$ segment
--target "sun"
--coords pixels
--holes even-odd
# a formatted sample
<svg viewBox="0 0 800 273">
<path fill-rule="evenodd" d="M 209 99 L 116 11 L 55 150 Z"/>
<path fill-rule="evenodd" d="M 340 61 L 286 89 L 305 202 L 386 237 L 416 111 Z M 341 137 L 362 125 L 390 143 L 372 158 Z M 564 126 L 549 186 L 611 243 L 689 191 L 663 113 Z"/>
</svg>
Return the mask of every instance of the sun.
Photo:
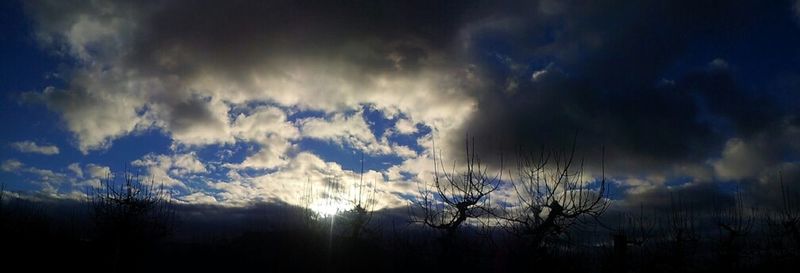
<svg viewBox="0 0 800 273">
<path fill-rule="evenodd" d="M 311 204 L 311 205 L 308 207 L 318 215 L 323 218 L 335 215 L 340 212 L 342 212 L 350 208 L 349 204 L 345 200 L 329 199 L 320 199 Z"/>
</svg>

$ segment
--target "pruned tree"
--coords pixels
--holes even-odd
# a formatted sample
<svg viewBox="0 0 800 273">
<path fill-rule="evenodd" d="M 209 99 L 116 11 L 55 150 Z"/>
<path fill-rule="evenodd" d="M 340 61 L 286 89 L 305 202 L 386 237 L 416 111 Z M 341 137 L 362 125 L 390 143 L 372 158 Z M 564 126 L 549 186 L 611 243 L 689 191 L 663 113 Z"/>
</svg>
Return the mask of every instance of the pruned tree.
<svg viewBox="0 0 800 273">
<path fill-rule="evenodd" d="M 354 188 L 349 201 L 353 206 L 353 208 L 344 212 L 350 231 L 349 238 L 356 239 L 360 238 L 362 232 L 364 232 L 372 218 L 376 200 L 375 199 L 376 190 L 374 182 L 368 184 L 364 180 L 364 156 L 362 152 L 361 157 L 361 169 L 358 182 Z"/>
<path fill-rule="evenodd" d="M 779 254 L 800 255 L 800 197 L 797 191 L 786 184 L 783 177 L 783 173 L 779 171 L 777 175 L 778 192 L 780 195 L 780 203 L 773 209 L 772 213 L 767 214 L 766 221 L 767 225 L 771 228 L 770 240 L 773 245 L 773 251 L 784 252 Z"/>
<path fill-rule="evenodd" d="M 655 234 L 656 220 L 645 216 L 644 210 L 644 206 L 640 204 L 639 212 L 636 214 L 629 212 L 621 213 L 620 221 L 616 228 L 611 228 L 598 221 L 600 225 L 610 229 L 613 243 L 613 249 L 611 263 L 611 267 L 618 272 L 625 272 L 629 266 L 629 261 L 631 256 L 636 254 L 640 257 L 644 257 L 645 246 Z M 639 253 L 632 253 L 630 249 L 636 249 Z"/>
<path fill-rule="evenodd" d="M 171 202 L 171 197 L 168 191 L 161 185 L 156 185 L 154 179 L 143 180 L 138 176 L 127 172 L 120 175 L 123 181 L 119 181 L 111 173 L 103 180 L 100 188 L 95 188 L 89 192 L 89 203 L 92 219 L 94 223 L 100 243 L 107 244 L 111 249 L 113 257 L 112 264 L 116 267 L 123 266 L 130 261 L 122 260 L 138 253 L 150 244 L 171 234 L 175 218 L 175 209 Z M 118 271 L 122 268 L 114 268 Z"/>
<path fill-rule="evenodd" d="M 0 217 L 2 217 L 3 213 L 4 205 L 5 187 L 5 183 L 0 183 Z"/>
<path fill-rule="evenodd" d="M 798 209 L 797 193 L 791 190 L 784 182 L 782 173 L 779 173 L 779 178 L 781 197 L 781 207 L 779 211 L 780 215 L 781 223 L 786 231 L 791 237 L 795 243 L 795 247 L 800 248 L 800 209 Z"/>
<path fill-rule="evenodd" d="M 583 217 L 596 217 L 600 215 L 607 209 L 609 204 L 606 197 L 606 183 L 603 163 L 601 167 L 602 171 L 600 180 L 595 180 L 584 176 L 584 160 L 575 160 L 575 142 L 567 153 L 551 150 L 542 149 L 537 153 L 519 153 L 516 175 L 510 175 L 511 184 L 517 198 L 516 203 L 506 206 L 500 206 L 492 210 L 500 221 L 500 225 L 515 236 L 525 239 L 530 246 L 536 249 L 542 247 L 548 239 L 555 235 L 561 234 L 576 222 L 583 221 Z"/>
<path fill-rule="evenodd" d="M 723 264 L 730 266 L 734 266 L 739 263 L 741 254 L 746 242 L 747 237 L 750 233 L 756 221 L 756 209 L 745 205 L 743 193 L 737 188 L 734 194 L 734 198 L 732 206 L 724 208 L 715 207 L 713 215 L 714 221 L 720 232 L 720 252 Z"/>
<path fill-rule="evenodd" d="M 304 185 L 303 192 L 301 199 L 301 207 L 298 212 L 299 212 L 298 216 L 301 224 L 303 228 L 310 230 L 318 226 L 316 224 L 316 220 L 317 215 L 312 208 L 312 204 L 314 203 L 315 199 L 315 190 L 311 181 L 311 177 L 307 177 L 307 179 Z"/>
<path fill-rule="evenodd" d="M 502 177 L 502 162 L 500 171 L 495 175 L 488 174 L 488 168 L 481 161 L 475 150 L 474 138 L 471 143 L 468 137 L 465 141 L 465 159 L 463 170 L 457 171 L 455 161 L 449 172 L 445 167 L 442 160 L 437 161 L 436 157 L 435 142 L 433 148 L 434 173 L 432 186 L 425 183 L 420 187 L 420 199 L 413 204 L 419 213 L 414 221 L 434 229 L 444 231 L 448 236 L 452 236 L 465 221 L 487 215 L 490 206 L 487 202 L 490 194 L 499 188 Z"/>
<path fill-rule="evenodd" d="M 670 209 L 666 219 L 666 227 L 667 243 L 670 243 L 671 259 L 672 265 L 676 267 L 676 270 L 685 270 L 694 254 L 700 239 L 698 232 L 697 212 L 691 203 L 687 203 L 682 199 L 680 195 L 676 196 L 672 194 L 670 196 Z"/>
<path fill-rule="evenodd" d="M 0 183 L 0 230 L 4 230 L 5 228 L 6 223 L 5 206 L 5 199 L 4 201 L 5 195 L 5 183 Z"/>
</svg>

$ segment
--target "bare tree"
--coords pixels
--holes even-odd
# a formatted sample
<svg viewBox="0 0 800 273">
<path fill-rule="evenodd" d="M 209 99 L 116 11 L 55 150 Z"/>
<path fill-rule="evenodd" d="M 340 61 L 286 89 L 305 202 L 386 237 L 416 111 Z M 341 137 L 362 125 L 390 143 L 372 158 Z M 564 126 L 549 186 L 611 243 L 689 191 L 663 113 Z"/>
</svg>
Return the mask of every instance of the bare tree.
<svg viewBox="0 0 800 273">
<path fill-rule="evenodd" d="M 361 157 L 361 169 L 358 182 L 351 197 L 350 203 L 353 204 L 353 208 L 344 212 L 344 214 L 350 227 L 350 237 L 353 239 L 358 239 L 363 231 L 366 229 L 373 215 L 373 211 L 375 204 L 375 196 L 376 190 L 374 181 L 368 185 L 364 181 L 363 175 L 364 171 L 364 156 L 362 152 Z"/>
<path fill-rule="evenodd" d="M 175 210 L 171 203 L 171 198 L 168 192 L 160 185 L 156 185 L 153 179 L 142 181 L 139 176 L 127 172 L 122 174 L 121 182 L 117 181 L 115 176 L 108 174 L 101 187 L 90 191 L 90 205 L 91 215 L 96 227 L 100 242 L 107 244 L 112 248 L 113 265 L 118 272 L 128 261 L 123 261 L 123 258 L 131 258 L 151 243 L 170 234 L 172 230 L 175 217 Z"/>
<path fill-rule="evenodd" d="M 618 227 L 614 228 L 610 228 L 598 221 L 601 226 L 611 229 L 611 235 L 613 242 L 613 250 L 611 262 L 612 268 L 619 272 L 625 272 L 629 266 L 630 256 L 638 254 L 639 258 L 644 258 L 645 245 L 655 234 L 656 221 L 645 216 L 644 211 L 644 207 L 640 204 L 638 215 L 630 212 L 622 213 Z M 638 249 L 638 253 L 630 253 L 632 248 Z M 638 264 L 642 264 L 640 260 Z"/>
<path fill-rule="evenodd" d="M 733 206 L 726 208 L 715 208 L 714 215 L 714 221 L 720 231 L 720 252 L 723 264 L 727 266 L 734 266 L 739 263 L 742 250 L 746 243 L 745 239 L 750 233 L 755 223 L 756 219 L 755 215 L 756 211 L 755 208 L 745 206 L 743 195 L 741 191 L 737 188 L 734 194 L 734 201 Z"/>
<path fill-rule="evenodd" d="M 3 208 L 4 208 L 4 204 L 5 188 L 5 183 L 0 183 L 0 216 L 2 216 Z"/>
<path fill-rule="evenodd" d="M 474 139 L 471 143 L 467 137 L 465 141 L 465 160 L 464 169 L 456 172 L 456 161 L 448 172 L 441 160 L 437 162 L 436 157 L 435 142 L 433 150 L 434 170 L 433 185 L 424 184 L 420 189 L 421 200 L 414 203 L 420 214 L 414 221 L 435 229 L 444 231 L 448 236 L 452 236 L 465 221 L 481 217 L 486 215 L 490 207 L 487 202 L 489 195 L 499 187 L 502 173 L 502 162 L 500 171 L 493 176 L 488 175 L 488 167 L 484 166 L 476 153 Z"/>
<path fill-rule="evenodd" d="M 5 183 L 0 183 L 0 230 L 4 230 L 5 228 L 6 223 L 5 206 L 5 199 L 4 201 L 5 195 Z"/>
<path fill-rule="evenodd" d="M 800 248 L 800 210 L 798 209 L 797 196 L 796 192 L 791 191 L 784 183 L 782 173 L 779 173 L 779 179 L 782 205 L 779 212 L 781 219 L 781 223 L 786 231 L 791 237 L 795 243 L 795 247 Z"/>
<path fill-rule="evenodd" d="M 766 217 L 766 222 L 772 233 L 769 239 L 773 245 L 772 249 L 776 251 L 783 252 L 782 254 L 797 255 L 800 251 L 800 204 L 797 191 L 788 186 L 784 181 L 782 172 L 778 172 L 777 178 L 779 187 L 778 191 L 780 195 L 780 203 L 776 209 Z"/>
<path fill-rule="evenodd" d="M 299 216 L 303 228 L 310 229 L 316 226 L 316 214 L 311 207 L 315 199 L 314 194 L 314 188 L 312 183 L 310 177 L 307 177 L 306 183 L 304 185 L 303 194 L 301 198 L 301 203 L 302 207 L 300 208 L 298 218 Z"/>
<path fill-rule="evenodd" d="M 670 210 L 666 220 L 667 220 L 666 230 L 668 243 L 672 245 L 670 248 L 672 257 L 671 261 L 677 270 L 685 270 L 689 263 L 699 242 L 698 225 L 696 215 L 696 211 L 691 203 L 688 204 L 682 200 L 680 195 L 676 196 L 671 194 L 670 199 Z"/>
<path fill-rule="evenodd" d="M 517 203 L 509 206 L 503 206 L 493 209 L 493 213 L 497 216 L 501 224 L 506 230 L 515 235 L 526 239 L 530 246 L 537 248 L 541 247 L 551 236 L 563 233 L 571 225 L 582 220 L 584 216 L 596 217 L 602 214 L 608 207 L 606 196 L 606 183 L 603 163 L 602 170 L 602 178 L 598 181 L 593 181 L 584 176 L 584 160 L 576 161 L 575 156 L 575 143 L 567 153 L 543 149 L 538 153 L 519 153 L 516 176 L 510 176 L 510 180 L 517 197 Z"/>
</svg>

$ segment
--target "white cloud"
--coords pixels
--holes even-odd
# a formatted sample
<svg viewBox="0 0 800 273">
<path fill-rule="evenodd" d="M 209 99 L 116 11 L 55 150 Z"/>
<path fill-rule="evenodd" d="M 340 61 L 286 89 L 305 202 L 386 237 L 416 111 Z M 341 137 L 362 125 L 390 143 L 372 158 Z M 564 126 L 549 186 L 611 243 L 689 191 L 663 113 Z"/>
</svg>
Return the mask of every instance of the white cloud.
<svg viewBox="0 0 800 273">
<path fill-rule="evenodd" d="M 193 193 L 179 197 L 178 200 L 186 203 L 193 204 L 219 204 L 215 197 L 211 195 L 201 192 L 195 192 Z"/>
<path fill-rule="evenodd" d="M 531 80 L 535 82 L 540 80 L 545 77 L 548 72 L 548 70 L 544 69 L 543 70 L 539 70 L 532 73 Z"/>
<path fill-rule="evenodd" d="M 391 146 L 394 154 L 404 159 L 416 157 L 417 155 L 416 151 L 412 150 L 410 147 L 403 145 L 398 145 L 394 144 Z"/>
<path fill-rule="evenodd" d="M 8 159 L 3 162 L 1 166 L 0 164 L 0 169 L 6 172 L 13 172 L 18 170 L 22 168 L 24 164 L 17 160 L 13 159 Z"/>
<path fill-rule="evenodd" d="M 34 182 L 42 183 L 42 185 L 52 186 L 51 183 L 60 183 L 66 180 L 67 176 L 64 174 L 50 170 L 30 166 L 30 168 L 23 163 L 15 159 L 9 159 L 4 161 L 0 166 L 0 170 L 7 172 L 17 172 L 31 174 L 35 176 L 37 180 Z"/>
<path fill-rule="evenodd" d="M 533 82 L 537 82 L 542 80 L 550 74 L 552 69 L 553 69 L 554 64 L 550 63 L 545 67 L 539 70 L 533 72 L 531 76 L 531 81 Z"/>
<path fill-rule="evenodd" d="M 104 179 L 109 177 L 113 175 L 110 168 L 106 166 L 99 165 L 93 164 L 87 164 L 86 167 L 87 170 L 90 178 Z"/>
<path fill-rule="evenodd" d="M 396 155 L 402 158 L 414 157 L 416 153 L 408 147 L 389 142 L 385 136 L 379 139 L 373 133 L 363 115 L 363 110 L 350 114 L 339 113 L 327 118 L 314 117 L 302 119 L 298 122 L 303 137 L 318 139 L 332 142 L 344 147 L 345 145 L 372 155 Z"/>
<path fill-rule="evenodd" d="M 718 177 L 725 179 L 740 179 L 756 177 L 773 163 L 771 159 L 772 155 L 769 154 L 769 147 L 764 143 L 758 141 L 748 142 L 738 138 L 734 138 L 727 141 L 722 153 L 722 157 L 718 160 L 712 163 L 714 169 Z"/>
<path fill-rule="evenodd" d="M 162 184 L 167 187 L 174 187 L 187 188 L 186 184 L 182 180 L 192 174 L 205 173 L 207 172 L 205 165 L 199 160 L 194 152 L 189 153 L 171 155 L 158 155 L 150 153 L 139 159 L 132 162 L 132 165 L 146 168 L 147 172 L 147 176 L 153 178 L 157 184 Z"/>
<path fill-rule="evenodd" d="M 359 173 L 343 169 L 340 165 L 334 162 L 327 162 L 313 154 L 306 152 L 300 152 L 290 159 L 285 167 L 278 171 L 255 177 L 244 177 L 233 171 L 229 177 L 229 181 L 222 181 L 210 182 L 208 186 L 221 192 L 215 194 L 216 200 L 224 204 L 243 205 L 251 202 L 279 200 L 300 206 L 307 205 L 303 202 L 310 199 L 311 203 L 332 202 L 343 208 L 352 208 L 358 197 Z M 373 209 L 404 206 L 408 203 L 403 199 L 402 194 L 415 194 L 408 191 L 413 188 L 413 183 L 403 182 L 391 182 L 384 180 L 382 173 L 372 170 L 365 170 L 361 191 L 362 201 L 373 200 Z M 331 184 L 333 180 L 337 181 L 335 185 Z"/>
<path fill-rule="evenodd" d="M 105 180 L 114 178 L 114 175 L 109 167 L 90 163 L 85 166 L 86 173 L 84 172 L 79 163 L 73 163 L 68 166 L 68 169 L 72 171 L 78 179 L 72 179 L 73 183 L 72 188 L 85 190 L 88 188 L 93 188 L 97 189 L 102 187 Z"/>
<path fill-rule="evenodd" d="M 402 118 L 404 119 L 399 119 L 395 124 L 395 128 L 397 133 L 407 135 L 416 133 L 418 130 L 415 123 L 412 121 L 408 119 Z"/>
<path fill-rule="evenodd" d="M 129 95 L 121 94 L 109 94 L 104 92 L 108 90 L 118 90 L 124 87 L 118 86 L 125 80 L 117 79 L 114 75 L 108 75 L 94 71 L 94 73 L 88 72 L 78 72 L 73 80 L 74 90 L 59 90 L 49 87 L 39 94 L 30 94 L 26 96 L 31 100 L 39 100 L 44 102 L 48 108 L 61 114 L 61 118 L 66 122 L 67 128 L 76 136 L 79 150 L 85 154 L 92 150 L 108 148 L 111 140 L 127 134 L 133 132 L 137 125 L 142 122 L 142 118 L 137 115 L 137 110 L 144 106 L 142 101 Z M 107 72 L 111 74 L 115 72 Z"/>
<path fill-rule="evenodd" d="M 74 184 L 72 188 L 75 189 L 75 188 L 82 189 L 99 189 L 103 187 L 103 179 L 99 178 L 91 178 L 81 181 L 80 181 Z"/>
<path fill-rule="evenodd" d="M 794 162 L 783 157 L 788 153 L 800 151 L 800 144 L 796 141 L 800 135 L 800 127 L 793 125 L 788 118 L 782 122 L 780 127 L 775 131 L 756 134 L 748 138 L 732 138 L 727 141 L 724 147 L 720 158 L 709 161 L 715 172 L 717 178 L 735 180 L 743 179 L 758 178 L 773 173 L 783 165 Z"/>
<path fill-rule="evenodd" d="M 68 165 L 68 170 L 72 171 L 75 175 L 75 176 L 79 178 L 83 178 L 83 171 L 78 162 Z"/>
<path fill-rule="evenodd" d="M 184 176 L 188 174 L 195 173 L 206 173 L 207 171 L 205 166 L 197 157 L 195 153 L 184 154 L 176 155 L 172 157 L 172 167 L 171 174 L 178 176 Z"/>
<path fill-rule="evenodd" d="M 306 137 L 319 139 L 333 142 L 341 146 L 347 145 L 370 154 L 391 154 L 391 148 L 388 144 L 377 139 L 370 129 L 366 121 L 363 117 L 363 111 L 359 111 L 350 115 L 338 113 L 329 118 L 320 118 L 316 117 L 303 119 L 298 122 L 303 136 Z"/>
<path fill-rule="evenodd" d="M 40 181 L 45 182 L 51 182 L 58 183 L 62 182 L 66 179 L 66 175 L 50 170 L 33 167 L 29 167 L 23 171 L 33 174 L 39 177 Z"/>
<path fill-rule="evenodd" d="M 416 157 L 407 159 L 401 163 L 387 169 L 384 173 L 390 181 L 400 182 L 407 180 L 402 174 L 411 176 L 411 181 L 423 181 L 432 179 L 434 171 L 433 159 L 431 153 L 426 153 Z"/>
<path fill-rule="evenodd" d="M 239 168 L 244 168 L 269 169 L 279 167 L 286 164 L 286 154 L 292 146 L 290 141 L 299 138 L 300 134 L 298 129 L 292 124 L 287 121 L 286 114 L 281 110 L 275 107 L 259 107 L 250 115 L 240 114 L 234 122 L 232 130 L 238 139 L 245 141 L 250 141 L 258 143 L 260 147 L 256 153 L 249 156 L 240 164 L 233 164 L 229 166 Z"/>
<path fill-rule="evenodd" d="M 47 155 L 52 155 L 59 154 L 59 148 L 54 145 L 41 145 L 41 146 L 34 142 L 30 141 L 23 141 L 19 142 L 16 142 L 9 144 L 14 148 L 19 151 L 25 153 L 37 153 Z"/>
</svg>

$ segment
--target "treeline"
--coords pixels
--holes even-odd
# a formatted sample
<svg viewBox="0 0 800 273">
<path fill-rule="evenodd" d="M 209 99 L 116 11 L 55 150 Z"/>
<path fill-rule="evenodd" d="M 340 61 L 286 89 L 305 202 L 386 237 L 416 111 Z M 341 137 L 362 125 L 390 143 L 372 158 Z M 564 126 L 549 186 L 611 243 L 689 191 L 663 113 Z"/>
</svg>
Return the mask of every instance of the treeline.
<svg viewBox="0 0 800 273">
<path fill-rule="evenodd" d="M 655 208 L 644 205 L 615 208 L 609 199 L 603 161 L 598 174 L 584 175 L 584 159 L 576 157 L 574 147 L 564 150 L 540 150 L 534 153 L 518 153 L 512 165 L 499 159 L 489 167 L 476 152 L 473 142 L 465 141 L 464 161 L 450 165 L 435 154 L 433 180 L 418 184 L 419 193 L 406 208 L 374 211 L 374 194 L 362 179 L 357 184 L 358 194 L 349 196 L 352 209 L 331 215 L 320 215 L 310 208 L 310 199 L 300 206 L 284 204 L 256 204 L 248 208 L 177 204 L 157 182 L 125 173 L 109 175 L 100 188 L 89 191 L 85 201 L 53 200 L 33 200 L 0 194 L 0 233 L 5 266 L 33 270 L 75 270 L 95 272 L 189 271 L 356 272 L 738 272 L 758 270 L 790 271 L 800 256 L 800 210 L 795 192 L 780 178 L 776 188 L 781 200 L 774 206 L 755 206 L 742 190 L 730 190 L 728 201 L 720 201 L 710 208 L 694 206 L 696 200 L 687 199 L 678 191 L 670 195 L 668 208 Z M 329 186 L 334 193 L 338 179 L 333 178 Z"/>
</svg>

